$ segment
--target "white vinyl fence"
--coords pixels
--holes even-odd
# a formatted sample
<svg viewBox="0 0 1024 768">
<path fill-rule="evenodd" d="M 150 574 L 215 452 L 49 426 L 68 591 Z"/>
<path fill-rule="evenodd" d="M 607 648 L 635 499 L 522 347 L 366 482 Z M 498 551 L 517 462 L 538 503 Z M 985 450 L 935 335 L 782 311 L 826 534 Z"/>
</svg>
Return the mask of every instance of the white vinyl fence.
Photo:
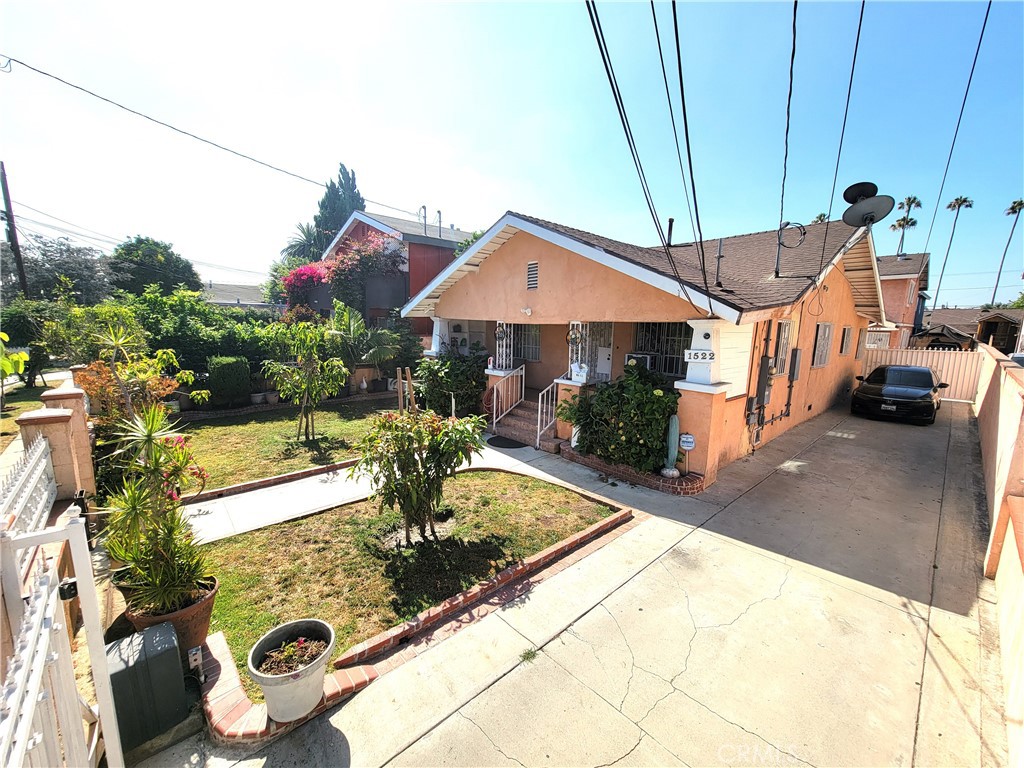
<svg viewBox="0 0 1024 768">
<path fill-rule="evenodd" d="M 863 371 L 866 376 L 878 365 L 907 365 L 928 367 L 935 371 L 941 381 L 950 385 L 942 394 L 943 399 L 966 402 L 974 402 L 977 394 L 982 353 L 978 351 L 912 349 L 869 349 L 865 350 Z"/>
</svg>

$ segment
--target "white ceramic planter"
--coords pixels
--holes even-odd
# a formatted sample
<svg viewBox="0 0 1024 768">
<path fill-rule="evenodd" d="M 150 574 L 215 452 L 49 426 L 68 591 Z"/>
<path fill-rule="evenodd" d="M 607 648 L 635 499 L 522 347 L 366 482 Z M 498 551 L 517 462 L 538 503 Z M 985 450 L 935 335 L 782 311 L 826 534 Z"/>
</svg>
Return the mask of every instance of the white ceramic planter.
<svg viewBox="0 0 1024 768">
<path fill-rule="evenodd" d="M 580 431 L 580 427 L 573 425 L 570 442 L 570 447 L 575 448 L 577 447 L 579 440 Z"/>
<path fill-rule="evenodd" d="M 333 651 L 336 636 L 331 625 L 317 619 L 303 619 L 279 625 L 260 638 L 250 651 L 248 657 L 248 673 L 263 691 L 266 702 L 268 716 L 276 722 L 289 722 L 302 718 L 315 708 L 323 696 L 324 671 Z M 276 675 L 264 675 L 256 669 L 268 651 L 300 637 L 304 637 L 327 641 L 327 650 L 312 663 L 290 674 Z"/>
<path fill-rule="evenodd" d="M 250 395 L 251 405 L 263 404 L 266 402 L 265 393 L 254 393 Z"/>
</svg>

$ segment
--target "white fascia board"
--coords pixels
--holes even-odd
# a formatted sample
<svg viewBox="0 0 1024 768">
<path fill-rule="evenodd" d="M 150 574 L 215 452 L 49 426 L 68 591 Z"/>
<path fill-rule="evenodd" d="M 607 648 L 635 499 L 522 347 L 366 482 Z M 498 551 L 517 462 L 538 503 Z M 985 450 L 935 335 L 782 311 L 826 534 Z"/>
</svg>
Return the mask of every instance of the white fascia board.
<svg viewBox="0 0 1024 768">
<path fill-rule="evenodd" d="M 598 248 L 584 244 L 572 238 L 511 214 L 505 214 L 469 249 L 441 273 L 401 310 L 403 318 L 435 290 L 442 283 L 469 261 L 496 235 L 508 225 L 595 262 L 691 303 L 698 309 L 708 309 L 717 316 L 734 324 L 739 324 L 740 311 L 705 295 L 689 286 L 685 292 L 676 280 L 627 261 Z M 687 294 L 698 301 L 691 301 Z"/>
<path fill-rule="evenodd" d="M 876 255 L 872 236 L 869 228 L 862 226 L 854 232 L 829 263 L 827 267 L 814 282 L 815 285 L 820 285 L 831 271 L 837 266 L 842 258 L 866 235 L 868 244 L 874 284 L 881 322 L 885 323 L 884 307 L 877 265 Z M 868 317 L 859 312 L 857 314 Z"/>
<path fill-rule="evenodd" d="M 514 217 L 509 214 L 505 214 L 494 224 L 471 246 L 457 259 L 450 264 L 443 270 L 426 286 L 402 308 L 400 313 L 402 317 L 407 317 L 410 312 L 455 272 L 476 256 L 482 248 L 488 244 Z"/>
<path fill-rule="evenodd" d="M 893 275 L 879 275 L 879 280 L 902 280 L 917 279 L 920 273 L 905 273 L 907 274 Z"/>
<path fill-rule="evenodd" d="M 376 229 L 389 234 L 399 240 L 402 240 L 402 234 L 396 230 L 373 218 L 364 212 L 356 210 L 351 215 L 327 247 L 322 255 L 322 259 L 327 258 L 332 254 L 335 247 L 349 232 L 356 222 L 363 222 Z"/>
</svg>

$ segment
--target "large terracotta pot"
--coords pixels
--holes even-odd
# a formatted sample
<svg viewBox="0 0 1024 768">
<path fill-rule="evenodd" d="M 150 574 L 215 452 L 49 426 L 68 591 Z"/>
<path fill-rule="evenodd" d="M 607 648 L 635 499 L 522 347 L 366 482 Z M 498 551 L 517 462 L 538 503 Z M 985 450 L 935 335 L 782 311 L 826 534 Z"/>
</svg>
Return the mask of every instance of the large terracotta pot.
<svg viewBox="0 0 1024 768">
<path fill-rule="evenodd" d="M 219 589 L 219 581 L 214 577 L 214 587 L 198 601 L 187 607 L 173 613 L 160 615 L 147 615 L 134 613 L 129 607 L 124 614 L 136 631 L 170 621 L 174 628 L 178 639 L 179 652 L 182 658 L 186 658 L 189 650 L 203 644 L 207 637 L 211 620 L 215 597 Z"/>
</svg>

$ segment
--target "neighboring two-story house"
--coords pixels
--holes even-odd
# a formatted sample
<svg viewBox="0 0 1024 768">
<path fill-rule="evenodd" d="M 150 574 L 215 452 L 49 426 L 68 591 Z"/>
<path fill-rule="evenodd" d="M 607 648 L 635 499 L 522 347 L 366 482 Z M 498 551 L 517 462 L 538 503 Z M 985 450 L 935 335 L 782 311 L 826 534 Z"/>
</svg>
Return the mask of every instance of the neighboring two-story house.
<svg viewBox="0 0 1024 768">
<path fill-rule="evenodd" d="M 362 211 L 354 211 L 322 255 L 324 259 L 336 255 L 343 249 L 346 240 L 359 241 L 374 231 L 394 238 L 396 245 L 404 250 L 406 258 L 400 276 L 381 276 L 371 279 L 367 285 L 365 306 L 360 308 L 369 323 L 383 323 L 393 309 L 399 308 L 420 291 L 443 269 L 451 263 L 458 243 L 472 237 L 472 233 L 457 229 L 452 225 L 445 227 Z M 433 330 L 429 319 L 417 318 L 412 321 L 414 331 L 428 337 Z"/>
<path fill-rule="evenodd" d="M 878 257 L 877 266 L 884 304 L 886 322 L 896 328 L 876 326 L 869 328 L 867 342 L 868 348 L 909 348 L 911 337 L 922 328 L 927 295 L 929 254 L 920 253 Z"/>
</svg>

